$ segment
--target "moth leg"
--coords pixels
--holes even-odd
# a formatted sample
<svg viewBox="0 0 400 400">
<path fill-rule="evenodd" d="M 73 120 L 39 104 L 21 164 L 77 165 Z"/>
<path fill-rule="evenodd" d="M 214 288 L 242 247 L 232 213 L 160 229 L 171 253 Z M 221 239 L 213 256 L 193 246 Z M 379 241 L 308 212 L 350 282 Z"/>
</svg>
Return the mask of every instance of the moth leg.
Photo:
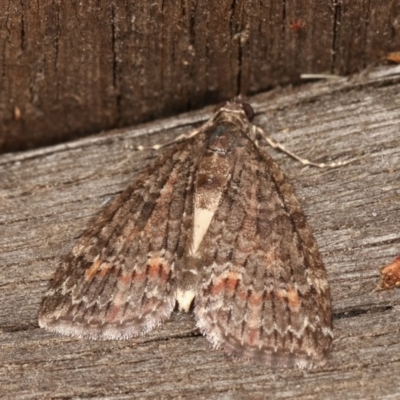
<svg viewBox="0 0 400 400">
<path fill-rule="evenodd" d="M 259 127 L 253 126 L 255 132 L 261 135 L 268 144 L 268 145 L 274 149 L 278 149 L 298 161 L 304 165 L 309 165 L 314 166 L 320 168 L 334 168 L 346 165 L 350 163 L 360 159 L 360 157 L 349 159 L 351 160 L 333 162 L 329 163 L 316 163 L 306 159 L 300 157 L 296 154 L 287 149 L 285 146 L 280 143 L 275 141 L 271 138 Z M 257 141 L 255 141 L 255 142 L 258 147 Z"/>
</svg>

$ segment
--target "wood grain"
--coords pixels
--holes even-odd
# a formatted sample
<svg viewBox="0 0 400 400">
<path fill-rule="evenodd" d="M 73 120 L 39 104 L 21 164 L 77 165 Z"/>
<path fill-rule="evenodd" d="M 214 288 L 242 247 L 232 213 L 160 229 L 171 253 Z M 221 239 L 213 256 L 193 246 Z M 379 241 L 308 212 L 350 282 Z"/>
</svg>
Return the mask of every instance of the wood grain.
<svg viewBox="0 0 400 400">
<path fill-rule="evenodd" d="M 117 127 L 123 127 L 224 101 L 238 94 L 258 93 L 278 85 L 299 83 L 300 73 L 324 73 L 349 74 L 381 61 L 385 54 L 400 49 L 400 9 L 397 1 L 268 0 L 220 1 L 198 0 L 173 1 L 149 0 L 87 0 L 80 2 L 45 0 L 37 1 L 0 1 L 0 152 L 24 150 L 63 142 Z M 302 25 L 300 30 L 292 30 L 295 23 Z"/>
<path fill-rule="evenodd" d="M 211 347 L 196 329 L 192 315 L 174 313 L 173 318 L 151 334 L 136 340 L 101 342 L 76 339 L 46 332 L 37 326 L 37 313 L 41 298 L 58 264 L 60 257 L 70 249 L 75 239 L 102 206 L 125 187 L 158 153 L 154 151 L 136 151 L 134 146 L 162 142 L 190 129 L 209 116 L 209 109 L 70 143 L 27 152 L 0 156 L 0 397 L 8 399 L 79 398 L 127 399 L 131 398 L 316 399 L 394 399 L 400 391 L 400 382 L 397 378 L 400 367 L 400 291 L 375 292 L 380 267 L 390 262 L 400 251 L 400 66 L 371 70 L 353 77 L 303 85 L 294 89 L 281 89 L 259 95 L 250 100 L 257 112 L 255 123 L 270 132 L 272 136 L 303 157 L 322 162 L 352 158 L 357 160 L 341 168 L 321 170 L 303 166 L 283 154 L 269 150 L 294 184 L 319 244 L 332 289 L 335 339 L 331 358 L 325 367 L 309 371 L 291 370 L 273 370 L 237 363 Z"/>
</svg>

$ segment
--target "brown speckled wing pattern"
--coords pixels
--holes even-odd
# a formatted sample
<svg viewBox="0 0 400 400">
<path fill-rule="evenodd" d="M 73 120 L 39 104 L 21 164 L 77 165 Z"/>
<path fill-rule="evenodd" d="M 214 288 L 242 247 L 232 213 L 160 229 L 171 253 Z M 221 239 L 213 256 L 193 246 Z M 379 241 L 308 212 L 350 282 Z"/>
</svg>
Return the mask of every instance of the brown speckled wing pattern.
<svg viewBox="0 0 400 400">
<path fill-rule="evenodd" d="M 329 286 L 316 242 L 290 184 L 269 155 L 257 146 L 254 127 L 250 122 L 252 111 L 248 104 L 234 100 L 221 107 L 204 126 L 166 149 L 144 173 L 101 212 L 76 243 L 69 255 L 63 259 L 42 302 L 39 314 L 39 326 L 59 333 L 95 339 L 125 339 L 148 333 L 169 317 L 177 304 L 180 310 L 188 311 L 193 303 L 198 327 L 214 346 L 241 360 L 276 367 L 293 367 L 308 368 L 324 364 L 330 351 L 332 339 L 332 329 Z"/>
</svg>

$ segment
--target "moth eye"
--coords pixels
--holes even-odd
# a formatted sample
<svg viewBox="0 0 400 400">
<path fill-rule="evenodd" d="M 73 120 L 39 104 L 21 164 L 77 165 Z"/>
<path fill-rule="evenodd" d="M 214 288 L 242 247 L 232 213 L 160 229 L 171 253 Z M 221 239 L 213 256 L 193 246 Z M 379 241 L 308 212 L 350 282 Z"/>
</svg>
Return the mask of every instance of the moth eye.
<svg viewBox="0 0 400 400">
<path fill-rule="evenodd" d="M 242 103 L 241 105 L 246 115 L 247 119 L 251 122 L 253 120 L 255 112 L 254 111 L 252 107 L 249 103 Z"/>
</svg>

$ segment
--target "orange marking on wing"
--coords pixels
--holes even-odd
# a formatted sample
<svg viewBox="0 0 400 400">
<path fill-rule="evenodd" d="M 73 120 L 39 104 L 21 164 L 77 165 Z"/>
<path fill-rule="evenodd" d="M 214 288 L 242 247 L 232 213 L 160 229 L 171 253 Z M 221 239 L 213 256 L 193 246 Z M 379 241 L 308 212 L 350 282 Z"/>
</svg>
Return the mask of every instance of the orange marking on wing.
<svg viewBox="0 0 400 400">
<path fill-rule="evenodd" d="M 214 284 L 212 287 L 211 291 L 211 295 L 214 296 L 220 294 L 220 293 L 225 287 L 225 282 L 223 278 L 219 278 Z"/>
<path fill-rule="evenodd" d="M 149 260 L 147 266 L 148 264 L 148 274 L 153 277 L 157 277 L 162 280 L 165 281 L 167 280 L 170 272 L 170 268 L 168 264 L 164 258 L 158 257 L 154 257 Z"/>
<path fill-rule="evenodd" d="M 239 284 L 241 280 L 241 275 L 236 272 L 229 272 L 224 274 L 217 279 L 213 285 L 211 285 L 211 295 L 219 295 L 222 291 L 231 292 L 236 292 L 236 295 L 240 296 L 240 292 L 238 289 Z M 243 295 L 246 296 L 248 295 Z"/>
<path fill-rule="evenodd" d="M 169 265 L 166 260 L 160 257 L 155 257 L 150 259 L 147 263 L 147 267 L 144 271 L 138 272 L 134 271 L 132 274 L 128 274 L 124 275 L 120 278 L 123 283 L 127 283 L 132 280 L 137 281 L 142 281 L 147 278 L 158 279 L 164 282 L 168 281 L 170 275 L 171 269 Z"/>
<path fill-rule="evenodd" d="M 160 264 L 149 264 L 148 273 L 149 276 L 154 278 L 159 276 L 160 268 Z"/>
<path fill-rule="evenodd" d="M 248 340 L 247 344 L 252 345 L 259 339 L 259 329 L 249 329 L 248 334 Z"/>
<path fill-rule="evenodd" d="M 131 283 L 132 281 L 132 273 L 127 273 L 129 274 L 122 274 L 120 278 L 120 282 L 124 285 L 127 285 Z"/>
<path fill-rule="evenodd" d="M 169 278 L 170 274 L 170 268 L 168 264 L 164 263 L 165 264 L 162 264 L 161 274 L 160 278 L 162 282 L 166 282 Z"/>
<path fill-rule="evenodd" d="M 114 305 L 112 306 L 111 306 L 107 313 L 107 318 L 106 318 L 108 322 L 113 322 L 117 317 L 121 307 Z"/>
<path fill-rule="evenodd" d="M 236 288 L 239 281 L 239 279 L 233 278 L 234 279 L 228 278 L 225 283 L 226 291 L 232 292 L 235 291 Z"/>
<path fill-rule="evenodd" d="M 133 274 L 133 279 L 136 281 L 142 281 L 146 279 L 147 275 L 147 271 L 145 270 L 139 273 L 137 273 L 135 272 L 134 276 Z"/>
<path fill-rule="evenodd" d="M 263 298 L 263 294 L 257 294 L 253 293 L 249 296 L 248 301 L 248 303 L 253 307 L 258 307 L 262 304 Z"/>
<path fill-rule="evenodd" d="M 292 311 L 297 312 L 300 310 L 301 304 L 301 300 L 299 296 L 297 291 L 294 289 L 289 289 L 287 293 L 288 302 L 289 306 Z"/>
<path fill-rule="evenodd" d="M 102 260 L 99 259 L 92 263 L 92 265 L 86 270 L 85 274 L 85 278 L 86 280 L 90 280 L 94 278 L 102 264 Z"/>
</svg>

